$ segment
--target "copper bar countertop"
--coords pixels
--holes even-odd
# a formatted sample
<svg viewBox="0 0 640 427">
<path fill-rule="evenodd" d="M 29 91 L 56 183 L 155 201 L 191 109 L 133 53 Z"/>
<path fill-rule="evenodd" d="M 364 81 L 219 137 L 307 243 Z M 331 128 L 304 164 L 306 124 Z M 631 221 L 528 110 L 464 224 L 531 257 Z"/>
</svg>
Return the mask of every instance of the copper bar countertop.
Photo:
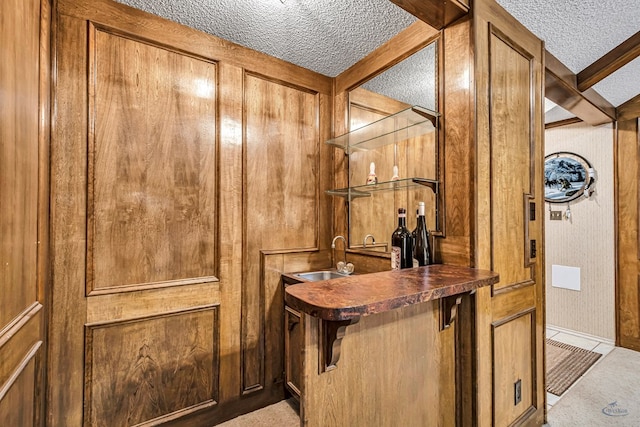
<svg viewBox="0 0 640 427">
<path fill-rule="evenodd" d="M 430 266 L 350 276 L 336 279 L 312 282 L 305 282 L 285 288 L 285 301 L 288 306 L 318 318 L 333 321 L 349 320 L 398 308 L 468 292 L 497 283 L 500 276 L 495 272 L 451 265 L 434 264 Z"/>
</svg>

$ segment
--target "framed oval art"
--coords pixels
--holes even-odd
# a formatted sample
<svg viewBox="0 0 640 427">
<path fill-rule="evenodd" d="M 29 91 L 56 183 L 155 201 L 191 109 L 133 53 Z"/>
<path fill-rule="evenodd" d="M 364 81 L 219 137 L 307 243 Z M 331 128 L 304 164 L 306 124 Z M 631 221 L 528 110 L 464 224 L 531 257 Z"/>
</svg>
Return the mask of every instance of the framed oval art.
<svg viewBox="0 0 640 427">
<path fill-rule="evenodd" d="M 545 157 L 545 167 L 544 176 L 545 192 L 545 201 L 552 203 L 562 203 L 574 200 L 584 195 L 588 198 L 591 193 L 591 187 L 595 180 L 593 169 L 588 161 L 582 157 L 574 153 L 564 152 L 556 152 Z"/>
</svg>

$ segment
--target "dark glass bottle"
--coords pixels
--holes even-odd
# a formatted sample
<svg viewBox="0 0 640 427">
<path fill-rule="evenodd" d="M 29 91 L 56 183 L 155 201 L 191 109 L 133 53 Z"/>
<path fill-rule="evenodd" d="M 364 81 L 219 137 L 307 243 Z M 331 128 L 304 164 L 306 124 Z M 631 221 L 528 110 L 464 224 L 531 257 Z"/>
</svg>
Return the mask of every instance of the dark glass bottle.
<svg viewBox="0 0 640 427">
<path fill-rule="evenodd" d="M 419 202 L 418 207 L 418 216 L 415 237 L 413 257 L 417 260 L 419 266 L 424 266 L 432 263 L 430 250 L 429 233 L 426 226 L 425 211 L 425 202 Z"/>
<path fill-rule="evenodd" d="M 403 208 L 398 208 L 398 228 L 393 233 L 391 237 L 392 248 L 391 261 L 391 265 L 392 269 L 396 269 L 411 268 L 413 265 L 413 240 L 411 236 L 411 232 L 406 228 L 406 210 Z"/>
</svg>

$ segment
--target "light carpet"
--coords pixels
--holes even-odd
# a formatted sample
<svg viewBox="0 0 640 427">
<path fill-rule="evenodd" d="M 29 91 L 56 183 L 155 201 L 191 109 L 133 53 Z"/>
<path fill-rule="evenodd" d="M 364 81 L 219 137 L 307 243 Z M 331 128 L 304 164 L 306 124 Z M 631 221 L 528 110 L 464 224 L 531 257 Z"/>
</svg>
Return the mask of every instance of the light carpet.
<svg viewBox="0 0 640 427">
<path fill-rule="evenodd" d="M 218 425 L 218 427 L 300 427 L 300 418 L 298 414 L 297 405 L 292 399 L 288 399 L 255 411 L 248 413 Z"/>
<path fill-rule="evenodd" d="M 560 396 L 585 372 L 601 357 L 601 354 L 563 343 L 554 340 L 548 339 L 546 341 L 546 391 L 556 395 Z"/>
<path fill-rule="evenodd" d="M 630 350 L 616 347 L 588 372 L 551 408 L 548 414 L 548 424 L 553 427 L 578 426 L 591 427 L 608 426 L 640 426 L 640 353 Z"/>
</svg>

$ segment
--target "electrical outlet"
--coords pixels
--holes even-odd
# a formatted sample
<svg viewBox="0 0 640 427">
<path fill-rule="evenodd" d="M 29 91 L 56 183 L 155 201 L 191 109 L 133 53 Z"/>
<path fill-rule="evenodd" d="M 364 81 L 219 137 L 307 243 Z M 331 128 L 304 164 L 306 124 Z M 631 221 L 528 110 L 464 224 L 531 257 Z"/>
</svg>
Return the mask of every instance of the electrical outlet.
<svg viewBox="0 0 640 427">
<path fill-rule="evenodd" d="M 519 405 L 517 404 L 521 402 L 522 396 L 522 388 L 521 379 L 518 379 L 514 384 L 514 405 Z"/>
<path fill-rule="evenodd" d="M 552 211 L 554 210 L 550 211 L 550 220 L 562 220 L 562 211 Z"/>
</svg>

